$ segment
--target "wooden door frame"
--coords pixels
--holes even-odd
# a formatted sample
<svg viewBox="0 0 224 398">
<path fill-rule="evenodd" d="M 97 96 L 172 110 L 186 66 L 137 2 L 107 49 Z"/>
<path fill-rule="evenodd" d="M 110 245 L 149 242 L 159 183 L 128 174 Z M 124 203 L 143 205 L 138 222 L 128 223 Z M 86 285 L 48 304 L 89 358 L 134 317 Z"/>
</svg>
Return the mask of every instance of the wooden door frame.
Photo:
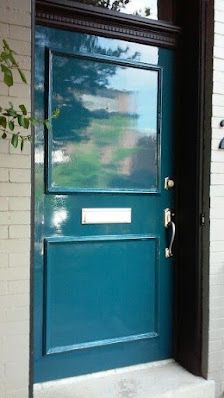
<svg viewBox="0 0 224 398">
<path fill-rule="evenodd" d="M 209 198 L 210 192 L 211 133 L 213 77 L 214 11 L 214 0 L 188 0 L 182 2 L 179 19 L 182 27 L 182 44 L 180 61 L 181 85 L 182 96 L 177 141 L 179 158 L 178 177 L 177 220 L 177 229 L 179 233 L 177 239 L 177 261 L 175 291 L 176 296 L 175 339 L 175 359 L 184 367 L 195 375 L 207 377 L 208 369 L 208 324 L 209 302 L 209 251 L 210 231 L 209 216 L 210 202 Z"/>
<path fill-rule="evenodd" d="M 72 1 L 62 0 L 33 0 L 32 52 L 32 104 L 34 104 L 34 32 L 36 23 L 47 26 L 74 30 L 169 48 L 179 47 L 179 66 L 177 76 L 180 96 L 177 107 L 178 118 L 177 123 L 176 151 L 177 163 L 176 185 L 178 189 L 176 204 L 176 220 L 178 233 L 176 243 L 175 287 L 174 352 L 174 358 L 184 367 L 196 375 L 207 377 L 208 347 L 208 307 L 209 285 L 208 275 L 209 265 L 209 197 L 210 175 L 211 133 L 213 53 L 214 27 L 214 0 L 184 0 L 178 13 L 179 27 L 164 23 L 112 12 L 105 10 L 81 5 Z M 33 334 L 33 283 L 31 279 L 31 337 Z M 32 172 L 32 222 L 34 228 L 34 172 Z M 32 364 L 30 370 L 30 391 L 32 391 Z M 31 276 L 33 272 L 33 254 L 31 263 Z M 31 345 L 30 364 L 33 361 Z M 34 248 L 34 237 L 32 232 L 32 244 Z M 34 165 L 34 144 L 32 159 Z"/>
</svg>

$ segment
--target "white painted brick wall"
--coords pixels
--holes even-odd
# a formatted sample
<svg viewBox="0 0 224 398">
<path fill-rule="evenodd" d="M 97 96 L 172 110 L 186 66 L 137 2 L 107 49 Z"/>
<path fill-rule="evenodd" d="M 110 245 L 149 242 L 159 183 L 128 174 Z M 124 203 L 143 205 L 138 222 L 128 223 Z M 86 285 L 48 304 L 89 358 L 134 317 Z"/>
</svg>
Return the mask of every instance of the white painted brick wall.
<svg viewBox="0 0 224 398">
<path fill-rule="evenodd" d="M 216 383 L 216 397 L 220 398 L 224 396 L 224 152 L 218 149 L 219 142 L 224 136 L 224 130 L 219 126 L 220 120 L 224 119 L 224 0 L 215 0 L 215 32 L 214 55 L 213 93 L 212 142 L 211 182 L 210 194 L 211 198 L 210 219 L 210 314 L 209 337 L 209 378 L 214 379 Z"/>
<path fill-rule="evenodd" d="M 28 144 L 23 153 L 10 147 L 8 141 L 0 140 L 0 398 L 28 398 L 29 372 L 29 308 L 30 260 L 30 151 Z M 25 71 L 28 82 L 30 81 L 31 49 L 31 29 L 30 0 L 0 0 L 0 40 L 3 36 L 18 53 L 18 60 Z M 0 105 L 7 105 L 10 98 L 15 104 L 26 103 L 30 110 L 30 87 L 21 83 L 17 75 L 14 86 L 8 89 L 0 78 Z"/>
</svg>

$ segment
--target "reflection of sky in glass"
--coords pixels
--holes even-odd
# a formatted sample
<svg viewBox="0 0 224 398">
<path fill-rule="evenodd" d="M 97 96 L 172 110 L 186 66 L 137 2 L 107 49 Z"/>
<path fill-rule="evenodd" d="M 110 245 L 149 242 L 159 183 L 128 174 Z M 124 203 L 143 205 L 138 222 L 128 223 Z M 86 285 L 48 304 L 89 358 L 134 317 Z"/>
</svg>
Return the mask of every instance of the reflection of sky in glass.
<svg viewBox="0 0 224 398">
<path fill-rule="evenodd" d="M 135 53 L 138 53 L 136 60 L 142 62 L 158 65 L 159 50 L 158 47 L 150 46 L 133 42 L 133 43 L 126 42 L 124 47 L 124 42 L 120 40 L 116 39 L 111 39 L 100 37 L 98 37 L 98 41 L 100 46 L 103 48 L 109 47 L 111 52 L 118 48 L 125 49 L 126 47 L 127 51 L 119 58 L 124 59 L 131 59 Z"/>
<path fill-rule="evenodd" d="M 113 6 L 116 5 L 116 0 L 112 0 L 108 1 L 108 5 L 106 2 L 107 1 L 103 2 L 100 0 L 78 0 L 80 3 L 98 6 L 105 8 L 111 9 L 125 13 L 129 14 L 142 16 L 145 17 L 156 20 L 158 19 L 158 8 L 160 0 L 128 0 L 127 4 L 120 5 L 120 4 L 116 7 Z"/>
<path fill-rule="evenodd" d="M 145 16 L 144 10 L 150 8 L 150 13 L 149 18 L 154 19 L 158 19 L 158 11 L 157 0 L 129 0 L 131 1 L 127 4 L 126 4 L 124 10 L 122 7 L 121 11 L 131 14 L 135 14 L 137 12 L 139 15 L 144 16 Z"/>
<path fill-rule="evenodd" d="M 119 68 L 117 72 L 110 80 L 108 88 L 112 88 L 124 92 L 129 88 L 134 97 L 136 108 L 135 110 L 138 114 L 137 125 L 136 127 L 143 132 L 147 134 L 151 133 L 155 134 L 157 127 L 157 72 L 141 70 L 133 68 L 129 68 L 127 74 L 127 69 Z"/>
<path fill-rule="evenodd" d="M 109 113 L 118 111 L 137 116 L 134 122 L 132 122 L 132 127 L 138 130 L 138 132 L 148 135 L 155 135 L 157 130 L 157 87 L 158 83 L 157 72 L 155 71 L 129 67 L 114 66 L 114 72 L 112 76 L 108 75 L 108 82 L 103 91 L 93 95 L 85 90 L 81 93 L 78 88 L 78 98 L 77 96 L 77 83 L 79 87 L 83 77 L 77 78 L 74 75 L 69 89 L 73 90 L 73 94 L 76 99 L 80 98 L 83 103 L 84 107 L 90 111 L 104 110 Z M 66 67 L 66 62 L 73 63 L 75 72 L 75 67 L 81 63 L 78 59 L 72 58 L 70 60 L 60 56 L 54 56 L 55 62 L 54 68 L 60 68 L 63 76 L 62 70 Z M 88 69 L 91 77 L 91 69 L 97 70 L 97 63 L 94 61 L 88 61 L 84 59 L 80 61 L 88 65 L 86 74 Z M 60 91 L 59 97 L 66 99 L 63 92 Z M 107 62 L 104 62 L 99 64 L 107 66 Z M 123 97 L 123 106 L 119 99 Z M 65 103 L 60 105 L 67 106 Z M 107 89 L 107 95 L 105 92 Z M 124 100 L 126 105 L 124 106 Z"/>
<path fill-rule="evenodd" d="M 122 54 L 121 53 L 120 59 L 129 60 L 137 53 L 136 60 L 137 61 L 157 65 L 159 56 L 159 51 L 158 47 L 150 46 L 138 43 L 131 42 L 131 43 L 116 39 L 110 39 L 102 37 L 97 37 L 93 35 L 92 36 L 97 42 L 98 48 L 107 49 L 112 52 L 118 49 L 118 48 L 127 50 Z M 55 48 L 62 50 L 66 50 L 71 51 L 71 46 L 75 42 L 74 38 L 71 42 L 67 37 L 68 33 L 60 30 L 60 36 L 61 40 L 59 43 L 56 36 L 51 37 L 51 45 L 47 34 L 49 30 L 42 27 L 42 30 L 36 32 L 36 40 L 38 44 L 36 53 L 35 66 L 35 70 L 36 82 L 36 89 L 40 90 L 44 89 L 43 85 L 44 81 L 43 64 L 40 63 L 40 48 L 50 47 Z M 88 53 L 95 54 L 94 48 L 87 48 L 86 50 L 83 45 L 82 52 L 84 53 Z M 72 32 L 73 37 L 76 37 L 79 41 L 80 33 Z M 88 38 L 90 35 L 82 34 L 82 38 Z M 75 45 L 72 50 L 76 52 L 77 50 Z"/>
</svg>

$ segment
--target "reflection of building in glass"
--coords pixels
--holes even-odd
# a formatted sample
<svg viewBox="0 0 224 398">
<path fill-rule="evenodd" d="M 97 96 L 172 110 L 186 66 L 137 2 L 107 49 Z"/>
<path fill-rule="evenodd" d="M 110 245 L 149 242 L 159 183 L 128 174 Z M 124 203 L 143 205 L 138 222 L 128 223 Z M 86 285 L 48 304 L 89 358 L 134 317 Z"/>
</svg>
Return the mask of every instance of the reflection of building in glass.
<svg viewBox="0 0 224 398">
<path fill-rule="evenodd" d="M 100 90 L 94 95 L 86 93 L 80 94 L 80 98 L 84 106 L 90 111 L 103 110 L 109 113 L 114 112 L 128 113 L 134 115 L 136 111 L 135 96 L 136 94 L 131 91 L 122 91 L 111 89 L 106 89 L 104 90 Z M 73 94 L 77 96 L 76 90 Z"/>
</svg>

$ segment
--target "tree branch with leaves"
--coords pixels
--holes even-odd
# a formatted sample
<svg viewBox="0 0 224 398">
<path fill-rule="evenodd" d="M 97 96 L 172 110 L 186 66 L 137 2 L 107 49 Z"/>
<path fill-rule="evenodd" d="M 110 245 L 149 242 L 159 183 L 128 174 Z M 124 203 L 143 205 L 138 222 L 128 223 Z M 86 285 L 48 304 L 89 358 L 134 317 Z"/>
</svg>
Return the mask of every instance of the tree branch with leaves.
<svg viewBox="0 0 224 398">
<path fill-rule="evenodd" d="M 60 112 L 59 109 L 56 109 L 49 118 L 44 120 L 35 118 L 29 114 L 25 105 L 21 104 L 17 107 L 14 106 L 12 102 L 9 102 L 9 107 L 2 107 L 0 103 L 0 135 L 2 139 L 10 138 L 11 145 L 16 148 L 20 146 L 21 152 L 23 149 L 24 143 L 31 140 L 31 135 L 24 132 L 29 130 L 31 126 L 34 126 L 40 124 L 44 124 L 47 129 L 49 129 L 51 124 L 51 119 L 58 117 Z M 16 53 L 11 49 L 6 40 L 2 39 L 2 48 L 0 51 L 0 68 L 3 75 L 3 80 L 5 85 L 9 87 L 13 86 L 14 82 L 14 72 L 18 73 L 23 84 L 27 84 L 26 78 L 22 70 L 16 60 Z"/>
</svg>

